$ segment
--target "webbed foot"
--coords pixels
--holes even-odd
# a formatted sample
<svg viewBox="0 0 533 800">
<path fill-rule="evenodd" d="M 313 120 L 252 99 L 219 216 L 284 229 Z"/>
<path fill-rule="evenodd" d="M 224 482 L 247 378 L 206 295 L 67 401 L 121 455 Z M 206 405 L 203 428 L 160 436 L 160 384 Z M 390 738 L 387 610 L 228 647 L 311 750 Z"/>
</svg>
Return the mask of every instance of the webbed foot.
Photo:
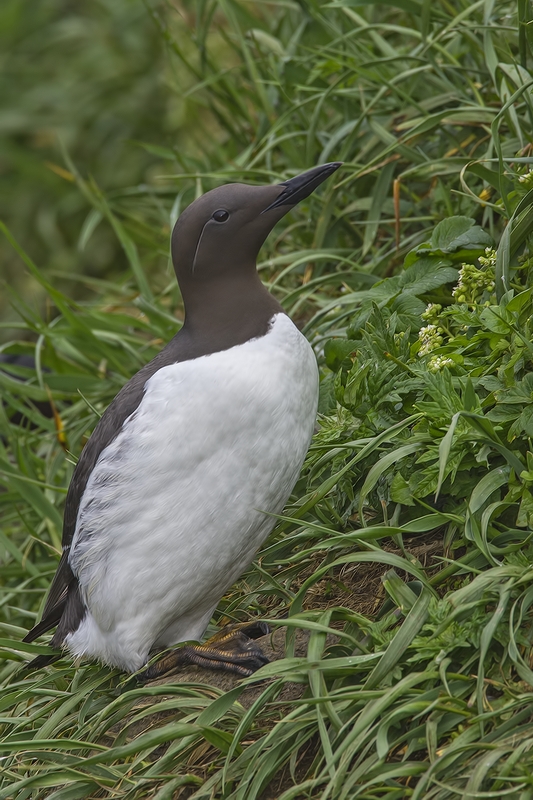
<svg viewBox="0 0 533 800">
<path fill-rule="evenodd" d="M 254 640 L 269 633 L 268 624 L 261 622 L 252 622 L 226 626 L 204 643 L 196 645 L 185 645 L 166 652 L 163 656 L 137 676 L 142 681 L 153 680 L 169 673 L 181 666 L 196 665 L 204 668 L 232 672 L 243 677 L 248 677 L 269 661 Z"/>
</svg>

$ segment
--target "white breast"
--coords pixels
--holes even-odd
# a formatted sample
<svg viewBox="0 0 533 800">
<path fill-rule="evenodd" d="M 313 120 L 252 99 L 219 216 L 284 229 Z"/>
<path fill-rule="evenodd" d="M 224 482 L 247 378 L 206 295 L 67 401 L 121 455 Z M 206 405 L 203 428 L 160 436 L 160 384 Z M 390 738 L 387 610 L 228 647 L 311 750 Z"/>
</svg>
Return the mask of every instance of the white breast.
<svg viewBox="0 0 533 800">
<path fill-rule="evenodd" d="M 276 521 L 263 512 L 280 513 L 296 481 L 312 435 L 316 415 L 318 376 L 312 348 L 286 315 L 277 314 L 267 335 L 228 350 L 162 368 L 147 383 L 143 400 L 115 440 L 102 452 L 83 495 L 69 560 L 90 612 L 75 633 L 68 635 L 66 645 L 76 655 L 87 655 L 132 671 L 142 667 L 153 644 L 165 645 L 201 636 L 220 597 L 249 564 Z"/>
</svg>

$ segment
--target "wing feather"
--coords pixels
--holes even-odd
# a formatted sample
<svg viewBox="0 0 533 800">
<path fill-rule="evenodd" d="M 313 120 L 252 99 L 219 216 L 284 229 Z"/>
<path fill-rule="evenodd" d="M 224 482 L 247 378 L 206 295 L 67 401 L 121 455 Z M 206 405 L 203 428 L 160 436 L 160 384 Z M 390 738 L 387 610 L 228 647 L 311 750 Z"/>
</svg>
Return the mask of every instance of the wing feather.
<svg viewBox="0 0 533 800">
<path fill-rule="evenodd" d="M 63 552 L 48 594 L 41 621 L 24 637 L 24 642 L 31 642 L 47 631 L 59 625 L 58 631 L 54 637 L 53 643 L 58 646 L 68 633 L 77 628 L 84 615 L 79 613 L 81 600 L 78 590 L 78 583 L 69 563 L 70 549 L 75 531 L 79 507 L 90 475 L 103 451 L 119 433 L 126 419 L 136 410 L 142 399 L 146 382 L 158 369 L 180 360 L 176 353 L 175 338 L 169 345 L 130 380 L 117 395 L 103 415 L 82 452 L 74 472 L 66 497 L 62 538 Z M 77 613 L 65 614 L 71 605 L 76 606 Z M 69 603 L 70 598 L 76 596 L 76 603 Z"/>
</svg>

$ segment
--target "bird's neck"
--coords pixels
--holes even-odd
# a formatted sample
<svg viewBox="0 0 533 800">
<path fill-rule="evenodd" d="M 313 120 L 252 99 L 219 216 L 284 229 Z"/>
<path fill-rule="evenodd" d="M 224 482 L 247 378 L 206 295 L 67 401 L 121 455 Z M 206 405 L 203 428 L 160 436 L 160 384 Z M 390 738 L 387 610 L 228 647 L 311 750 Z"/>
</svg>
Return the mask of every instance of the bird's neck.
<svg viewBox="0 0 533 800">
<path fill-rule="evenodd" d="M 225 346 L 220 349 L 239 344 L 266 333 L 271 319 L 275 314 L 283 311 L 279 303 L 265 288 L 255 269 L 242 272 L 236 275 L 225 276 L 200 283 L 180 282 L 185 308 L 185 319 L 183 330 L 189 336 L 212 340 L 215 346 L 222 342 Z"/>
</svg>

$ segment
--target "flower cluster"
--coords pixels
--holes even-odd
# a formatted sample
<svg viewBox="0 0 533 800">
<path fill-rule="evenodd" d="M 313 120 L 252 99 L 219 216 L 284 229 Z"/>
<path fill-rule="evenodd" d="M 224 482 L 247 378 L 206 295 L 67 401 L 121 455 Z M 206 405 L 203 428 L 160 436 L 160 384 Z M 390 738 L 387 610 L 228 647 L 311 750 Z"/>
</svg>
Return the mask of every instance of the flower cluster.
<svg viewBox="0 0 533 800">
<path fill-rule="evenodd" d="M 484 267 L 488 276 L 492 271 L 492 277 L 494 277 L 493 273 L 496 265 L 497 252 L 494 248 L 487 247 L 485 250 L 485 256 L 480 256 L 478 259 L 480 264 Z"/>
<path fill-rule="evenodd" d="M 420 343 L 420 347 L 417 356 L 422 357 L 428 354 L 442 345 L 443 339 L 442 335 L 443 331 L 442 328 L 438 327 L 434 324 L 430 324 L 420 329 L 418 336 Z"/>
<path fill-rule="evenodd" d="M 428 362 L 428 369 L 433 372 L 440 372 L 443 368 L 453 366 L 454 362 L 452 359 L 445 356 L 433 356 Z"/>
<path fill-rule="evenodd" d="M 482 265 L 483 269 L 479 269 L 471 264 L 463 264 L 459 273 L 459 280 L 452 292 L 454 299 L 459 303 L 466 303 L 474 306 L 485 292 L 491 293 L 495 290 L 494 267 L 496 255 L 492 248 L 487 248 L 485 252 L 485 257 L 481 256 L 479 260 Z"/>
<path fill-rule="evenodd" d="M 453 343 L 458 332 L 463 333 L 468 329 L 468 325 L 459 325 L 455 319 L 452 308 L 443 310 L 442 306 L 437 303 L 429 303 L 421 314 L 421 318 L 426 324 L 420 330 L 418 334 L 418 357 L 422 358 L 429 355 L 427 366 L 430 371 L 435 373 L 452 366 L 457 362 L 445 355 L 437 355 L 433 353 L 445 343 Z M 483 296 L 495 292 L 495 280 L 496 252 L 492 247 L 487 247 L 483 255 L 479 257 L 479 268 L 472 264 L 463 264 L 459 272 L 459 280 L 452 293 L 456 303 L 465 303 L 474 308 L 480 301 Z"/>
<path fill-rule="evenodd" d="M 519 183 L 523 184 L 524 188 L 528 189 L 533 188 L 533 170 L 529 170 L 528 172 L 519 176 L 518 179 Z"/>
<path fill-rule="evenodd" d="M 424 311 L 421 315 L 422 319 L 426 320 L 427 322 L 435 324 L 437 320 L 442 309 L 441 304 L 429 303 Z"/>
</svg>

